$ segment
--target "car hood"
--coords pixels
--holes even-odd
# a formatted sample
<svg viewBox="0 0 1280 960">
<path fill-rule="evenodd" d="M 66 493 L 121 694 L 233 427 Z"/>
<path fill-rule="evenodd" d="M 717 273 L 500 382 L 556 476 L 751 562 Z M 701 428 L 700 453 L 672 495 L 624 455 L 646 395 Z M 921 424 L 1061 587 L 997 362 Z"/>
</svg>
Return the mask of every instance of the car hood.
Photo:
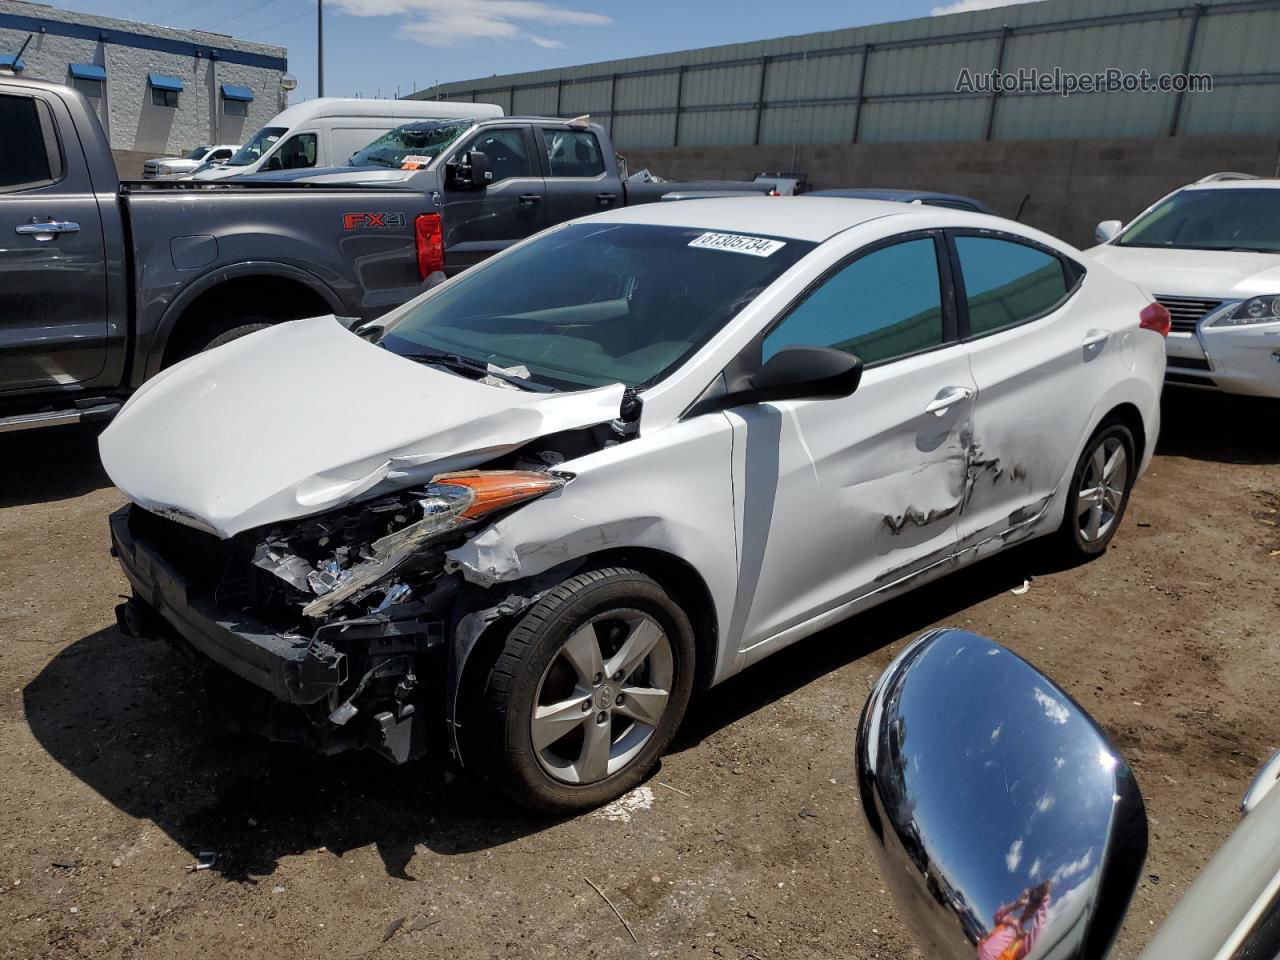
<svg viewBox="0 0 1280 960">
<path fill-rule="evenodd" d="M 247 170 L 248 166 L 241 166 L 221 165 L 205 170 L 200 170 L 193 174 L 193 178 L 199 180 L 217 180 L 240 175 L 244 175 L 243 171 Z"/>
<path fill-rule="evenodd" d="M 374 166 L 339 166 L 255 174 L 247 178 L 257 181 L 269 181 L 302 182 L 335 185 L 399 185 L 407 182 L 416 175 L 421 176 L 421 172 Z M 433 179 L 434 174 L 427 173 Z"/>
<path fill-rule="evenodd" d="M 1261 253 L 1130 247 L 1103 244 L 1086 251 L 1093 259 L 1139 286 L 1150 294 L 1229 299 L 1243 298 L 1260 294 L 1280 294 L 1280 255 Z"/>
<path fill-rule="evenodd" d="M 284 323 L 188 359 L 158 375 L 136 392 L 99 439 L 102 462 L 112 481 L 137 505 L 227 538 L 251 527 L 321 512 L 369 494 L 419 483 L 442 471 L 470 468 L 543 435 L 607 422 L 617 417 L 625 389 L 621 384 L 571 393 L 535 393 L 479 382 L 399 357 L 351 333 L 332 316 Z"/>
</svg>

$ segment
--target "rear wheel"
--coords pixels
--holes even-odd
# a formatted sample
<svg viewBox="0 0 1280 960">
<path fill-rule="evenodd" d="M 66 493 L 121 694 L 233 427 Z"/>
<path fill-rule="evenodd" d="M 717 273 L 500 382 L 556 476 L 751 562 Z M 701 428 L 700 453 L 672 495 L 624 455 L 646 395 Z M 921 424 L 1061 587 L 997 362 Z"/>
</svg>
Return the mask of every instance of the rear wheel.
<svg viewBox="0 0 1280 960">
<path fill-rule="evenodd" d="M 1135 443 L 1131 431 L 1122 424 L 1113 422 L 1100 427 L 1085 448 L 1073 474 L 1067 507 L 1058 538 L 1065 551 L 1077 559 L 1091 558 L 1105 551 L 1121 522 L 1136 475 Z"/>
<path fill-rule="evenodd" d="M 643 573 L 623 568 L 604 568 L 567 579 L 532 606 L 510 633 L 488 679 L 484 693 L 480 756 L 490 776 L 505 793 L 526 806 L 550 812 L 575 812 L 603 804 L 631 790 L 650 772 L 670 742 L 685 712 L 693 685 L 694 641 L 688 618 L 657 583 Z"/>
</svg>

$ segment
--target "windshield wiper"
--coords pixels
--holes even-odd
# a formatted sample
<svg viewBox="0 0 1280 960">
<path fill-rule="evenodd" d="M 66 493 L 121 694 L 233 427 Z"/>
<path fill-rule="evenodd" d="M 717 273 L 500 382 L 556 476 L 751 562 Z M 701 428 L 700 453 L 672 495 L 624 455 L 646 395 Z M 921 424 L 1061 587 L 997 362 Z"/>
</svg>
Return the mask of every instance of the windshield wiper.
<svg viewBox="0 0 1280 960">
<path fill-rule="evenodd" d="M 458 372 L 492 377 L 524 389 L 536 392 L 555 392 L 555 387 L 492 368 L 486 363 L 456 354 L 441 352 L 422 352 L 424 353 L 399 354 L 407 359 L 438 366 Z"/>
</svg>

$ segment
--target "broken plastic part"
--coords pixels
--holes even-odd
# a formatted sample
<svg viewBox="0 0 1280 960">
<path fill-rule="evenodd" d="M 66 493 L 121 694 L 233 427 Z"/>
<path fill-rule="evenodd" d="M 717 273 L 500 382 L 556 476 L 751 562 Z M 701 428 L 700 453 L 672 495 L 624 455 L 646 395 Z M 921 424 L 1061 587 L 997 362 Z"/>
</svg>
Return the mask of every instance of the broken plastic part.
<svg viewBox="0 0 1280 960">
<path fill-rule="evenodd" d="M 302 609 L 306 616 L 319 616 L 338 604 L 371 588 L 431 540 L 463 523 L 493 511 L 525 502 L 564 485 L 567 478 L 545 473 L 522 471 L 467 471 L 438 475 L 426 489 L 426 496 L 416 502 L 422 513 L 422 519 L 376 541 L 369 547 L 368 559 L 343 570 L 344 579 Z"/>
</svg>

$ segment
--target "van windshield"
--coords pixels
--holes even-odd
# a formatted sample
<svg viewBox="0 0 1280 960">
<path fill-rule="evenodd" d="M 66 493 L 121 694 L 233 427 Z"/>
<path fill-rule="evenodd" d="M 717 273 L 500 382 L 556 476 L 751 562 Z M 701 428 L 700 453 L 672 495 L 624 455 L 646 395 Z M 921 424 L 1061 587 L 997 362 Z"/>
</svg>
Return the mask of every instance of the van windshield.
<svg viewBox="0 0 1280 960">
<path fill-rule="evenodd" d="M 429 120 L 402 125 L 384 134 L 351 156 L 347 163 L 352 166 L 372 165 L 399 169 L 407 157 L 420 157 L 433 159 L 471 127 L 477 121 L 468 119 L 459 121 L 447 121 Z"/>
<path fill-rule="evenodd" d="M 251 140 L 241 147 L 226 164 L 230 166 L 247 166 L 257 162 L 288 130 L 283 127 L 265 127 L 258 131 Z"/>
</svg>

